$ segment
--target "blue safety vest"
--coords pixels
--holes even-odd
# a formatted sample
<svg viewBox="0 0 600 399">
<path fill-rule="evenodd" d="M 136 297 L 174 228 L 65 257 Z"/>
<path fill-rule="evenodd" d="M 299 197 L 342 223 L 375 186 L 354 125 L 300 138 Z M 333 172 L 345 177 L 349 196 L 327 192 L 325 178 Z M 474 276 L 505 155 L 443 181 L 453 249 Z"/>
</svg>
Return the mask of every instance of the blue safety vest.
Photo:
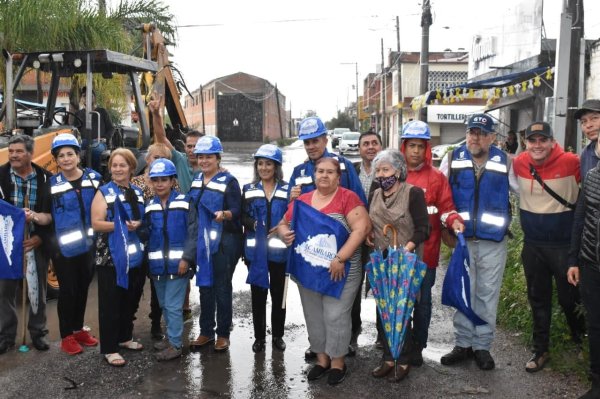
<svg viewBox="0 0 600 399">
<path fill-rule="evenodd" d="M 157 195 L 148 202 L 145 208 L 146 220 L 149 232 L 149 237 L 147 247 L 148 258 L 150 275 L 157 276 L 165 276 L 165 275 L 178 277 L 178 267 L 183 255 L 185 241 L 187 236 L 189 201 L 188 197 L 173 190 L 166 204 L 166 208 L 164 210 L 160 199 Z"/>
<path fill-rule="evenodd" d="M 113 209 L 115 200 L 118 195 L 130 220 L 135 220 L 133 211 L 130 203 L 125 198 L 123 193 L 116 183 L 112 181 L 99 188 L 103 195 L 107 204 L 107 221 L 113 221 L 114 219 Z M 142 262 L 144 254 L 143 250 L 144 250 L 143 246 L 136 231 L 129 231 L 128 236 L 129 248 L 128 246 L 129 260 L 129 268 L 139 267 Z M 141 219 L 144 214 L 144 205 L 143 194 L 140 188 L 134 185 L 130 184 L 136 195 L 140 218 Z M 113 234 L 112 231 L 109 236 Z"/>
<path fill-rule="evenodd" d="M 363 202 L 365 204 L 368 202 L 357 174 L 351 162 L 345 158 L 329 152 L 326 149 L 322 157 L 329 157 L 335 159 L 339 162 L 341 171 L 340 186 L 355 192 Z M 294 168 L 289 184 L 290 188 L 295 186 L 300 185 L 302 194 L 309 192 L 317 188 L 314 181 L 314 161 L 309 159 Z M 291 191 L 288 191 L 288 196 Z"/>
<path fill-rule="evenodd" d="M 214 219 L 214 213 L 223 210 L 225 199 L 225 194 L 228 184 L 236 178 L 227 172 L 219 172 L 211 179 L 208 184 L 204 185 L 202 172 L 198 174 L 192 183 L 189 194 L 191 203 L 196 205 L 198 213 L 203 212 L 210 212 L 211 216 L 211 221 L 209 229 L 210 249 L 211 254 L 216 253 L 219 248 L 223 227 L 223 223 L 216 222 Z M 199 225 L 199 233 L 198 240 L 203 239 L 202 229 Z M 203 219 L 199 216 L 199 222 Z"/>
<path fill-rule="evenodd" d="M 465 222 L 465 228 L 464 237 L 469 238 L 476 238 L 501 242 L 508 231 L 511 219 L 509 198 L 508 161 L 506 153 L 491 145 L 485 168 L 477 180 L 472 157 L 464 144 L 457 149 L 453 150 L 449 173 L 454 202 L 457 210 Z"/>
<path fill-rule="evenodd" d="M 288 183 L 284 181 L 281 181 L 276 184 L 271 201 L 267 200 L 262 184 L 260 182 L 243 185 L 243 197 L 245 201 L 245 208 L 243 211 L 258 223 L 263 223 L 267 232 L 281 221 L 287 209 L 288 201 L 287 197 Z M 254 259 L 254 252 L 256 247 L 260 245 L 267 245 L 268 260 L 273 262 L 282 263 L 286 262 L 288 253 L 287 247 L 280 238 L 276 236 L 269 238 L 267 242 L 257 242 L 255 230 L 246 229 L 245 234 L 245 258 L 249 260 Z"/>
<path fill-rule="evenodd" d="M 50 177 L 52 204 L 51 210 L 53 218 L 56 236 L 61 253 L 65 257 L 73 257 L 89 251 L 94 246 L 94 234 L 91 224 L 91 203 L 100 184 L 101 174 L 87 167 L 83 172 L 79 193 L 64 176 L 62 172 Z"/>
</svg>

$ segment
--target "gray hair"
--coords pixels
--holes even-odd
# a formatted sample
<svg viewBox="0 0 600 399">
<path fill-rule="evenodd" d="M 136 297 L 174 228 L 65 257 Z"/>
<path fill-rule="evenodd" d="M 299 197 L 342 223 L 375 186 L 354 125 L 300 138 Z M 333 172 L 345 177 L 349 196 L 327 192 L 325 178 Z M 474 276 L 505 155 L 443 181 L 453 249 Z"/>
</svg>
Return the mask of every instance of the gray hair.
<svg viewBox="0 0 600 399">
<path fill-rule="evenodd" d="M 23 134 L 17 134 L 19 135 L 12 136 L 9 140 L 8 144 L 9 146 L 13 144 L 24 144 L 26 151 L 32 154 L 34 150 L 34 140 L 31 136 Z"/>
<path fill-rule="evenodd" d="M 389 163 L 398 173 L 400 182 L 404 182 L 407 177 L 407 165 L 404 157 L 402 153 L 395 149 L 387 149 L 382 151 L 374 158 L 373 163 L 373 168 L 377 168 L 380 163 L 385 162 Z"/>
</svg>

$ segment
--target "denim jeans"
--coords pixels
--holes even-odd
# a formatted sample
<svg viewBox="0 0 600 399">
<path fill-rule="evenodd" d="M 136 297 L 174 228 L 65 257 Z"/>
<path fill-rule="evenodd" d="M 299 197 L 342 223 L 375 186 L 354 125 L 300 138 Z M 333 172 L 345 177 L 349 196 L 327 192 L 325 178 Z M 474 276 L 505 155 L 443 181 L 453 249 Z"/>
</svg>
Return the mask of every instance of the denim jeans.
<svg viewBox="0 0 600 399">
<path fill-rule="evenodd" d="M 230 333 L 230 329 L 232 322 L 232 278 L 237 263 L 241 255 L 242 247 L 242 234 L 223 232 L 219 249 L 216 253 L 212 255 L 213 271 L 213 287 L 200 287 L 200 302 L 201 306 L 200 323 L 200 334 L 204 336 L 214 337 L 215 329 L 215 324 L 217 336 L 228 338 Z M 215 310 L 216 312 L 216 324 L 215 321 Z"/>
<path fill-rule="evenodd" d="M 170 343 L 173 347 L 181 348 L 182 344 L 183 324 L 183 317 L 182 312 L 183 304 L 189 279 L 185 276 L 184 278 L 152 280 L 156 291 L 157 298 L 163 313 L 167 327 L 167 336 Z"/>
<path fill-rule="evenodd" d="M 436 268 L 427 268 L 420 290 L 420 297 L 415 304 L 413 316 L 413 339 L 416 344 L 423 348 L 427 347 L 428 333 L 432 311 L 432 287 L 434 286 L 436 277 Z"/>
<path fill-rule="evenodd" d="M 595 374 L 600 374 L 600 308 L 598 305 L 600 302 L 600 272 L 597 265 L 583 265 L 579 268 L 580 272 L 580 281 L 579 285 L 581 297 L 586 310 L 586 317 L 588 325 L 589 356 L 590 362 L 590 371 Z"/>
</svg>

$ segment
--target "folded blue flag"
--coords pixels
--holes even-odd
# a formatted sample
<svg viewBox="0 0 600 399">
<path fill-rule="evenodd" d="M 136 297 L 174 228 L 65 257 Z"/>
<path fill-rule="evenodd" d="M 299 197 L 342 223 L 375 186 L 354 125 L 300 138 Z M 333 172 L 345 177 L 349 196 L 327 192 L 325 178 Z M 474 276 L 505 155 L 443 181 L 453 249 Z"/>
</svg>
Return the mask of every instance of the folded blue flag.
<svg viewBox="0 0 600 399">
<path fill-rule="evenodd" d="M 457 234 L 458 240 L 456 247 L 453 251 L 443 284 L 442 295 L 442 304 L 453 307 L 464 314 L 474 325 L 478 326 L 488 324 L 478 316 L 473 310 L 471 306 L 470 283 L 469 271 L 470 261 L 467 245 L 462 233 Z"/>
<path fill-rule="evenodd" d="M 128 250 L 129 246 L 129 235 L 126 223 L 128 217 L 125 208 L 117 195 L 114 204 L 114 215 L 113 219 L 114 225 L 114 230 L 112 234 L 109 234 L 109 238 L 108 242 L 112 260 L 116 270 L 117 286 L 128 289 L 129 254 Z"/>
<path fill-rule="evenodd" d="M 211 253 L 214 246 L 212 242 L 217 240 L 211 240 L 211 232 L 212 222 L 214 215 L 202 202 L 198 202 L 197 208 L 198 216 L 198 229 L 197 248 L 196 261 L 197 265 L 196 278 L 196 286 L 201 287 L 213 287 L 213 269 Z"/>
<path fill-rule="evenodd" d="M 341 295 L 350 267 L 350 261 L 345 261 L 345 275 L 341 281 L 333 281 L 329 273 L 330 262 L 335 258 L 338 251 L 344 244 L 350 235 L 340 222 L 329 216 L 300 201 L 295 200 L 291 227 L 295 234 L 295 239 L 289 252 L 287 271 L 299 284 L 308 289 L 339 299 Z"/>
<path fill-rule="evenodd" d="M 258 221 L 256 224 L 255 239 L 255 247 L 253 259 L 250 260 L 250 265 L 246 283 L 268 289 L 270 286 L 269 282 L 268 263 L 268 240 L 266 227 L 262 221 Z"/>
<path fill-rule="evenodd" d="M 10 279 L 15 280 L 23 278 L 23 247 L 25 223 L 25 213 L 22 208 L 18 208 L 3 200 L 0 200 L 0 279 Z"/>
</svg>

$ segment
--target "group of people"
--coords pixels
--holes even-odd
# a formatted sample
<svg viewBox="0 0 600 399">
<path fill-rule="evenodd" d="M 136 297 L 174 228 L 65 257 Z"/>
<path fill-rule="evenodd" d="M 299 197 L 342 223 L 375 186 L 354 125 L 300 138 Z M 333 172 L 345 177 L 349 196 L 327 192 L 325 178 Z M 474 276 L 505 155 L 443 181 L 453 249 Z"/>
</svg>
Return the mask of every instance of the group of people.
<svg viewBox="0 0 600 399">
<path fill-rule="evenodd" d="M 441 358 L 442 365 L 453 365 L 473 358 L 480 369 L 489 370 L 496 366 L 490 351 L 494 339 L 497 307 L 506 259 L 511 214 L 510 191 L 518 194 L 524 241 L 522 256 L 533 319 L 533 355 L 524 368 L 531 373 L 542 369 L 548 360 L 553 278 L 556 283 L 559 301 L 567 319 L 573 341 L 580 343 L 586 330 L 584 319 L 575 309 L 581 299 L 587 309 L 593 391 L 600 392 L 600 317 L 594 306 L 600 280 L 597 247 L 599 161 L 597 137 L 600 127 L 600 100 L 587 100 L 575 115 L 591 143 L 580 158 L 560 148 L 548 123 L 534 122 L 525 131 L 526 149 L 514 157 L 493 145 L 496 134 L 491 116 L 477 113 L 468 118 L 465 144 L 449 152 L 438 169 L 432 166 L 430 126 L 418 120 L 404 125 L 399 150 L 382 149 L 381 138 L 372 130 L 359 135 L 360 162 L 355 164 L 329 151 L 326 125 L 316 116 L 303 120 L 298 130 L 308 158 L 294 168 L 289 183 L 283 179 L 281 149 L 268 143 L 254 153 L 254 179 L 241 188 L 236 178 L 220 165 L 223 148 L 219 139 L 192 131 L 186 137 L 186 154 L 178 152 L 166 138 L 158 99 L 149 104 L 155 128 L 155 142 L 149 149 L 144 174 L 134 178 L 138 162 L 129 149 L 114 149 L 108 163 L 112 180 L 104 184 L 98 171 L 79 168 L 80 143 L 70 134 L 57 135 L 51 148 L 60 171 L 54 176 L 32 162 L 33 138 L 21 135 L 10 138 L 8 163 L 0 167 L 1 198 L 25 210 L 29 236 L 24 242 L 24 251 L 34 251 L 39 283 L 37 310 L 30 309 L 28 326 L 34 348 L 46 351 L 45 280 L 48 259 L 52 259 L 60 285 L 58 308 L 62 350 L 70 355 L 82 352 L 83 347 L 98 345 L 110 366 L 126 365 L 121 350 L 143 350 L 143 345 L 133 339 L 133 322 L 147 276 L 152 281 L 152 334 L 161 339 L 160 319 L 165 318 L 167 336 L 154 345 L 159 360 L 171 360 L 182 355 L 183 312 L 188 309 L 189 279 L 195 275 L 200 291 L 200 335 L 189 343 L 194 349 L 213 345 L 215 351 L 227 351 L 232 320 L 232 275 L 241 256 L 249 270 L 255 340 L 251 348 L 256 353 L 266 350 L 266 296 L 271 295 L 272 346 L 284 352 L 285 301 L 284 296 L 286 261 L 296 233 L 290 225 L 297 200 L 340 222 L 349 235 L 331 259 L 328 269 L 331 281 L 344 281 L 339 299 L 299 286 L 310 346 L 304 356 L 317 360 L 306 376 L 310 382 L 326 375 L 332 386 L 343 381 L 347 372 L 345 357 L 354 355 L 361 328 L 360 308 L 366 264 L 373 248 L 385 250 L 390 244 L 383 227 L 391 224 L 398 233 L 398 243 L 404 251 L 417 253 L 427 267 L 399 359 L 392 359 L 388 342 L 379 322 L 377 345 L 383 349 L 382 361 L 372 372 L 373 377 L 398 382 L 407 376 L 411 367 L 422 366 L 432 311 L 432 288 L 435 282 L 442 238 L 448 243 L 457 232 L 465 236 L 470 256 L 471 307 L 486 324 L 477 326 L 459 310 L 454 315 L 455 347 Z M 0 355 L 14 346 L 17 326 L 15 299 L 18 280 L 0 280 Z M 83 327 L 88 288 L 95 270 L 98 280 L 99 310 L 99 341 Z M 126 269 L 117 249 L 124 240 L 128 243 Z M 123 218 L 126 232 L 117 227 Z"/>
</svg>

